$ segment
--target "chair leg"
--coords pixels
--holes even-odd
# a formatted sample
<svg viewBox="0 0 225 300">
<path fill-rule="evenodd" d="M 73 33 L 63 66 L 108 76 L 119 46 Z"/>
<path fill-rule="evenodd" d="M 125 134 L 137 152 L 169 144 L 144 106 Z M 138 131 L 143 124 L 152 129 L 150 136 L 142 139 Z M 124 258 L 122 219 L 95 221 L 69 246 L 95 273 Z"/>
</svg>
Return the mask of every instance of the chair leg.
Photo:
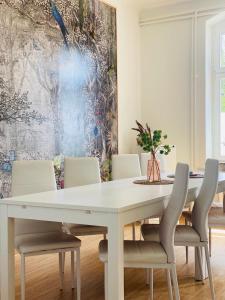
<svg viewBox="0 0 225 300">
<path fill-rule="evenodd" d="M 109 299 L 108 298 L 108 265 L 106 262 L 104 265 L 104 286 L 105 296 L 105 300 Z"/>
<path fill-rule="evenodd" d="M 201 248 L 202 247 L 196 247 L 197 249 L 197 253 L 199 265 L 199 267 L 201 278 L 205 277 L 203 275 L 202 257 Z M 204 281 L 201 282 L 204 284 Z"/>
<path fill-rule="evenodd" d="M 170 269 L 166 269 L 166 274 L 167 278 L 168 288 L 169 300 L 173 300 L 172 286 L 171 281 Z"/>
<path fill-rule="evenodd" d="M 63 254 L 61 251 L 59 254 L 59 267 L 60 283 L 60 290 L 63 290 L 63 284 L 64 280 L 63 271 Z"/>
<path fill-rule="evenodd" d="M 190 263 L 189 262 L 189 250 L 188 246 L 185 247 L 186 251 L 186 264 Z M 188 225 L 187 219 L 185 219 L 185 225 Z"/>
<path fill-rule="evenodd" d="M 106 240 L 106 234 L 104 234 L 103 237 L 104 240 Z"/>
<path fill-rule="evenodd" d="M 21 265 L 20 276 L 21 292 L 21 300 L 25 300 L 25 255 L 21 254 Z"/>
<path fill-rule="evenodd" d="M 188 246 L 185 247 L 186 251 L 186 264 L 190 263 L 189 262 L 189 250 Z"/>
<path fill-rule="evenodd" d="M 75 276 L 74 267 L 75 263 L 74 256 L 74 251 L 71 251 L 71 286 L 73 290 L 75 287 Z"/>
<path fill-rule="evenodd" d="M 142 239 L 142 234 L 141 227 L 143 223 L 144 225 L 144 222 L 141 222 L 140 227 L 140 242 Z"/>
<path fill-rule="evenodd" d="M 135 225 L 135 223 L 132 223 L 132 237 L 134 241 L 136 238 Z"/>
<path fill-rule="evenodd" d="M 65 257 L 66 253 L 64 251 L 62 254 L 62 271 L 64 274 L 65 270 Z"/>
<path fill-rule="evenodd" d="M 149 285 L 150 283 L 150 273 L 149 269 L 146 269 L 146 285 Z"/>
<path fill-rule="evenodd" d="M 81 298 L 81 279 L 80 264 L 80 249 L 79 247 L 76 251 L 76 271 L 77 287 L 77 300 L 80 300 Z"/>
<path fill-rule="evenodd" d="M 173 284 L 174 290 L 175 300 L 180 300 L 179 288 L 177 278 L 176 266 L 177 265 L 173 264 L 171 269 Z"/>
<path fill-rule="evenodd" d="M 154 296 L 154 278 L 153 269 L 149 269 L 149 281 L 150 285 L 149 283 L 150 295 L 150 300 L 153 300 Z"/>
<path fill-rule="evenodd" d="M 214 288 L 213 279 L 211 267 L 209 254 L 208 245 L 206 245 L 204 246 L 205 250 L 205 253 L 207 265 L 208 272 L 209 276 L 209 280 L 211 292 L 211 296 L 212 300 L 215 300 L 215 292 Z"/>
<path fill-rule="evenodd" d="M 209 252 L 210 258 L 212 255 L 212 230 L 213 229 L 209 228 Z"/>
</svg>

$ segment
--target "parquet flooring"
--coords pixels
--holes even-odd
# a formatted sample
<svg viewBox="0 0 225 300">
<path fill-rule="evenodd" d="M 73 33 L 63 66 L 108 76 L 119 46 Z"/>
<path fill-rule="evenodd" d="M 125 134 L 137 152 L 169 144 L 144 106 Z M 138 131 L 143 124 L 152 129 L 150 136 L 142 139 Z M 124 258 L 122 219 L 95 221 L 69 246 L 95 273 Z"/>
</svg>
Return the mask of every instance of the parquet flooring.
<svg viewBox="0 0 225 300">
<path fill-rule="evenodd" d="M 65 269 L 65 278 L 64 291 L 59 291 L 58 259 L 58 255 L 45 255 L 37 257 L 31 257 L 27 259 L 26 278 L 26 300 L 69 300 L 76 299 L 70 287 L 70 259 L 67 254 Z M 98 257 L 98 244 L 102 236 L 82 237 L 81 259 L 82 273 L 82 300 L 104 300 L 104 281 L 103 266 Z M 201 282 L 195 282 L 193 278 L 194 270 L 194 252 L 190 249 L 190 261 L 189 265 L 185 265 L 185 252 L 184 248 L 176 248 L 177 258 L 177 267 L 180 292 L 182 300 L 211 300 L 208 282 L 207 279 L 203 285 Z M 219 233 L 214 233 L 213 238 L 213 252 L 212 263 L 217 300 L 225 300 L 225 231 L 223 235 Z M 145 270 L 127 269 L 125 272 L 125 300 L 145 300 L 149 299 L 148 288 L 145 284 Z M 154 271 L 154 299 L 160 300 L 164 300 L 168 299 L 165 271 Z M 19 256 L 16 254 L 16 299 L 20 300 L 19 275 Z M 125 231 L 126 238 L 130 237 L 131 230 L 128 226 Z"/>
</svg>

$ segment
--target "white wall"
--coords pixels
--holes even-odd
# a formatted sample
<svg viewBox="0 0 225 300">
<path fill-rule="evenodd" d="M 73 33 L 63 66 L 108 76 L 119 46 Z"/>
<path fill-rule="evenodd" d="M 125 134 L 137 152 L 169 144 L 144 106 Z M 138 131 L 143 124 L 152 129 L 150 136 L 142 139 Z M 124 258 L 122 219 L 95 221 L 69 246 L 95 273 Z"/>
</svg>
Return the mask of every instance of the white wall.
<svg viewBox="0 0 225 300">
<path fill-rule="evenodd" d="M 190 130 L 189 126 L 190 118 L 190 110 L 189 106 L 190 92 L 190 53 L 189 48 L 191 37 L 191 29 L 189 22 L 185 21 L 178 25 L 177 22 L 159 24 L 143 27 L 141 32 L 142 46 L 141 56 L 142 58 L 142 83 L 141 87 L 142 95 L 142 117 L 144 122 L 148 122 L 151 127 L 155 129 L 161 129 L 167 133 L 169 138 L 169 143 L 176 144 L 177 152 L 177 159 L 181 161 L 190 161 L 190 147 L 189 143 L 190 137 Z"/>
<path fill-rule="evenodd" d="M 216 0 L 197 0 L 168 7 L 155 8 L 151 10 L 144 11 L 141 15 L 141 82 L 142 116 L 144 121 L 148 121 L 153 128 L 161 128 L 167 132 L 171 143 L 177 144 L 177 158 L 181 161 L 188 161 L 194 168 L 203 167 L 206 156 L 206 125 L 207 121 L 205 117 L 205 47 L 206 21 L 221 11 L 219 7 L 223 6 L 225 11 L 225 5 L 224 1 Z"/>
<path fill-rule="evenodd" d="M 136 119 L 140 120 L 141 116 L 139 88 L 139 71 L 140 65 L 139 61 L 140 57 L 140 38 L 139 13 L 135 6 L 127 0 L 105 0 L 105 2 L 117 8 L 117 27 L 118 39 L 117 37 L 118 45 L 118 83 L 119 127 L 119 153 L 131 153 L 137 151 L 135 133 L 130 130 L 134 127 Z"/>
</svg>

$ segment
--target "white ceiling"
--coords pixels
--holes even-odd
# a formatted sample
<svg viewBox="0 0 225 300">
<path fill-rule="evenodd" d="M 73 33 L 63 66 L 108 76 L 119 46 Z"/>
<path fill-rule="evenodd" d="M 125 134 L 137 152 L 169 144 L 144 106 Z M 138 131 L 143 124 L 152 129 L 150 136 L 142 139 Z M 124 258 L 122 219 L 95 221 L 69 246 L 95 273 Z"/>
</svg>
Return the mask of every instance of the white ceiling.
<svg viewBox="0 0 225 300">
<path fill-rule="evenodd" d="M 138 8 L 141 9 L 145 9 L 153 7 L 162 6 L 170 5 L 174 4 L 178 4 L 184 2 L 189 2 L 193 0 L 129 0 L 126 2 L 129 2 L 133 4 Z"/>
</svg>

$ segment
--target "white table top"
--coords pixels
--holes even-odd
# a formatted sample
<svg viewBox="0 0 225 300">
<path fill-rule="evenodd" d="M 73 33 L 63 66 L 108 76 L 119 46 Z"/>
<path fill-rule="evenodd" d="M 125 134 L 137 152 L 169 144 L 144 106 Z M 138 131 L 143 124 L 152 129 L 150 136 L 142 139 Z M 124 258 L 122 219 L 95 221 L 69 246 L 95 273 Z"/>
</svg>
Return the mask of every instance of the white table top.
<svg viewBox="0 0 225 300">
<path fill-rule="evenodd" d="M 130 209 L 160 201 L 171 194 L 172 189 L 172 185 L 158 185 L 152 186 L 137 185 L 132 182 L 136 179 L 133 178 L 129 179 L 119 180 L 103 183 L 71 188 L 57 191 L 51 191 L 37 194 L 33 194 L 9 198 L 3 199 L 0 200 L 0 204 L 39 207 L 49 207 L 69 209 L 111 212 L 115 212 L 116 213 L 126 211 Z M 190 179 L 189 186 L 189 191 L 194 190 L 200 187 L 203 179 Z M 219 181 L 220 184 L 225 184 L 225 173 L 221 173 Z"/>
</svg>

